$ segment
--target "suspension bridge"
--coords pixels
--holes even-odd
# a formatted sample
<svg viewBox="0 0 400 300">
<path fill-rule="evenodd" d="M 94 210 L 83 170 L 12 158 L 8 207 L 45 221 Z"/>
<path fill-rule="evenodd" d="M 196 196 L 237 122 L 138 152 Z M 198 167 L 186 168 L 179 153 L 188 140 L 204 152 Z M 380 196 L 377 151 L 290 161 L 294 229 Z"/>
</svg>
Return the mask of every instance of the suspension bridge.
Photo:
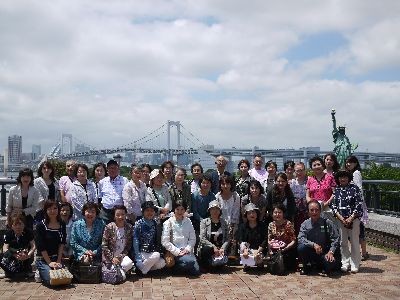
<svg viewBox="0 0 400 300">
<path fill-rule="evenodd" d="M 318 147 L 308 147 L 297 149 L 261 149 L 257 147 L 250 147 L 243 149 L 233 148 L 224 148 L 216 149 L 211 145 L 206 145 L 179 121 L 174 121 L 168 120 L 155 129 L 143 136 L 123 145 L 108 148 L 94 147 L 69 134 L 62 134 L 61 139 L 42 160 L 51 159 L 63 159 L 61 160 L 89 157 L 122 153 L 133 153 L 133 161 L 135 161 L 136 154 L 161 154 L 164 160 L 174 160 L 178 162 L 186 156 L 191 156 L 190 162 L 198 161 L 205 164 L 211 168 L 215 167 L 213 157 L 221 154 L 228 158 L 228 170 L 233 171 L 236 167 L 232 159 L 234 157 L 244 157 L 251 161 L 254 154 L 259 153 L 267 160 L 273 160 L 277 162 L 280 169 L 284 162 L 288 160 L 307 162 L 311 157 L 316 155 L 321 156 L 332 150 L 323 151 Z M 396 166 L 400 165 L 400 153 L 386 153 L 356 152 L 355 155 L 359 158 L 360 162 L 364 167 L 368 162 L 386 163 Z"/>
<path fill-rule="evenodd" d="M 203 147 L 204 143 L 191 132 L 179 121 L 172 121 L 168 121 L 149 133 L 129 143 L 115 147 L 101 149 L 88 145 L 70 134 L 62 134 L 61 141 L 56 144 L 47 155 L 46 158 L 68 159 L 80 157 L 119 153 L 124 152 L 144 153 L 146 154 L 159 153 L 164 154 L 169 160 L 173 156 L 177 156 L 185 154 L 198 154 L 199 148 Z M 176 138 L 174 139 L 172 130 L 176 127 Z M 166 144 L 161 141 L 165 139 L 166 134 Z M 175 147 L 170 145 L 176 141 Z M 76 144 L 75 151 L 73 145 Z"/>
</svg>

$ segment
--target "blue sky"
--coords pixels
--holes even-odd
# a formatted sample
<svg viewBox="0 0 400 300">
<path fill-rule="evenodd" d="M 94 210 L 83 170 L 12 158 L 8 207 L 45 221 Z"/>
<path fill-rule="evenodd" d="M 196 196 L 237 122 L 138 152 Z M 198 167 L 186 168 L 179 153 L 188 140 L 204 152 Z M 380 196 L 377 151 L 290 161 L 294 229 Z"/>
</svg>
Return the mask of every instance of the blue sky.
<svg viewBox="0 0 400 300">
<path fill-rule="evenodd" d="M 249 2 L 236 0 L 170 1 L 159 0 L 139 1 L 51 1 L 7 1 L 0 2 L 0 105 L 0 152 L 7 146 L 7 135 L 22 134 L 24 151 L 31 151 L 31 144 L 41 144 L 46 151 L 60 140 L 61 133 L 70 133 L 94 147 L 111 147 L 128 144 L 160 126 L 168 120 L 180 120 L 184 126 L 205 143 L 223 147 L 237 146 L 271 148 L 318 146 L 325 150 L 332 150 L 330 111 L 336 107 L 338 124 L 346 124 L 350 140 L 359 143 L 359 150 L 400 152 L 400 140 L 392 137 L 400 136 L 399 102 L 400 90 L 400 2 L 393 0 L 376 1 L 370 0 L 286 1 L 258 0 Z"/>
</svg>

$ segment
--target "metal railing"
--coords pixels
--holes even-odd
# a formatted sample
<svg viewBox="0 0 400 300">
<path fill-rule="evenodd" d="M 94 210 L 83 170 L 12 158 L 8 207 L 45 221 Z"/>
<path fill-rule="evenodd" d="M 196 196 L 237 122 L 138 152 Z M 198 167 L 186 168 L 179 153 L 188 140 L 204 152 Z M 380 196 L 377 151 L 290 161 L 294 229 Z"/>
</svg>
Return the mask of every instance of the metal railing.
<svg viewBox="0 0 400 300">
<path fill-rule="evenodd" d="M 400 217 L 400 181 L 388 180 L 363 180 L 363 186 L 364 198 L 366 202 L 367 207 L 374 212 L 380 214 L 388 215 L 396 217 Z"/>
<path fill-rule="evenodd" d="M 1 191 L 0 189 L 1 197 L 1 214 L 2 216 L 6 215 L 6 210 L 5 212 L 6 206 L 6 202 L 8 190 L 11 186 L 16 185 L 17 181 L 14 179 L 0 179 Z"/>
</svg>

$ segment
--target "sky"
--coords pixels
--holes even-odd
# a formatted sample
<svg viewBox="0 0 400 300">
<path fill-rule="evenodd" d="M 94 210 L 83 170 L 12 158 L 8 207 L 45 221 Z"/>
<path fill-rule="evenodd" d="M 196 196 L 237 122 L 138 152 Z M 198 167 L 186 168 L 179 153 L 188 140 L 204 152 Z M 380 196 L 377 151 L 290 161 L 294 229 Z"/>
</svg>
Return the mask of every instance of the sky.
<svg viewBox="0 0 400 300">
<path fill-rule="evenodd" d="M 61 141 L 61 133 L 72 133 L 75 142 L 83 142 L 96 148 L 111 148 L 132 143 L 163 125 L 169 120 L 181 122 L 185 136 L 181 138 L 184 147 L 197 147 L 200 143 L 223 147 L 251 148 L 255 146 L 268 149 L 316 146 L 328 151 L 333 150 L 331 110 L 336 109 L 337 124 L 345 126 L 349 139 L 358 145 L 357 151 L 400 153 L 400 1 L 396 0 L 314 0 L 281 1 L 259 0 L 250 1 L 226 0 L 148 0 L 144 1 L 74 0 L 55 0 L 25 1 L 3 0 L 0 4 L 0 150 L 7 148 L 7 136 L 15 134 L 23 136 L 23 152 L 31 152 L 31 144 L 41 144 L 43 153 Z M 166 144 L 165 132 L 145 145 Z M 173 136 L 172 147 L 177 142 Z"/>
</svg>

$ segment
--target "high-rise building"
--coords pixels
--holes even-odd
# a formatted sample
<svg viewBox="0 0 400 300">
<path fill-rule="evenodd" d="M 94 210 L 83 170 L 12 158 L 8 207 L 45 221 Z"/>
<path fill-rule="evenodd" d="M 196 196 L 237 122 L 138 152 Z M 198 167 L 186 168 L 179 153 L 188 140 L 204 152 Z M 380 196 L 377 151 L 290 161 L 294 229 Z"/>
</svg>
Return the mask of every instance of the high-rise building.
<svg viewBox="0 0 400 300">
<path fill-rule="evenodd" d="M 22 145 L 22 136 L 14 135 L 8 137 L 8 153 L 9 163 L 21 163 Z"/>
<path fill-rule="evenodd" d="M 34 160 L 38 159 L 41 154 L 41 145 L 39 145 L 33 144 L 32 147 L 32 159 Z"/>
</svg>

